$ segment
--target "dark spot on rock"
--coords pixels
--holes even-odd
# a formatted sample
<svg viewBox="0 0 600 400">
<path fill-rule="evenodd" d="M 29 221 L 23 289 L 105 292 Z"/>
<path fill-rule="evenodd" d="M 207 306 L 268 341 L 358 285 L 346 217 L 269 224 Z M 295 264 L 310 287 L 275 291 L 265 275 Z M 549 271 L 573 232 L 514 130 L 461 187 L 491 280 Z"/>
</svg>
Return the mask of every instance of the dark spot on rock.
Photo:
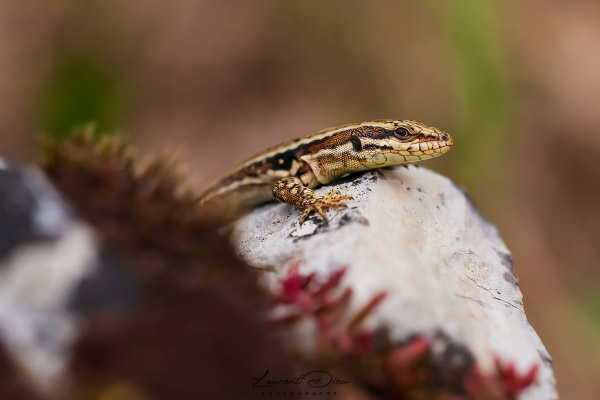
<svg viewBox="0 0 600 400">
<path fill-rule="evenodd" d="M 456 236 L 455 235 L 455 240 L 458 241 L 460 241 L 460 237 Z"/>
<path fill-rule="evenodd" d="M 357 211 L 344 214 L 340 220 L 339 224 L 339 228 L 350 223 L 357 223 L 365 226 L 369 226 L 369 222 L 360 212 Z"/>
<path fill-rule="evenodd" d="M 442 205 L 445 205 L 445 193 L 441 193 L 439 194 L 440 200 Z"/>
<path fill-rule="evenodd" d="M 411 191 L 412 190 L 410 186 L 409 188 L 408 185 L 406 189 L 407 191 Z"/>
<path fill-rule="evenodd" d="M 378 179 L 387 180 L 387 178 L 384 173 L 381 170 L 377 169 L 379 170 L 372 171 L 375 177 L 376 176 Z"/>
<path fill-rule="evenodd" d="M 313 232 L 300 236 L 295 236 L 293 231 L 287 236 L 295 241 L 303 240 L 316 235 L 327 232 L 336 230 L 350 223 L 357 223 L 362 225 L 369 226 L 368 220 L 358 211 L 354 209 L 344 211 L 346 212 L 337 220 L 334 215 L 329 215 L 327 220 L 320 219 L 320 216 L 312 214 L 306 219 L 304 223 L 312 222 L 317 226 Z"/>
<path fill-rule="evenodd" d="M 448 385 L 456 381 L 457 377 L 463 376 L 471 369 L 475 362 L 474 357 L 467 346 L 455 341 L 448 335 L 441 330 L 437 330 L 431 339 L 432 361 L 435 366 L 436 375 L 436 380 L 442 385 Z"/>
<path fill-rule="evenodd" d="M 546 353 L 544 353 L 538 350 L 538 354 L 543 361 L 548 365 L 552 365 L 553 361 L 551 357 Z"/>
<path fill-rule="evenodd" d="M 420 188 L 417 188 L 416 190 L 421 193 L 424 191 Z"/>
<path fill-rule="evenodd" d="M 302 224 L 298 223 L 298 229 L 302 229 L 303 225 L 310 223 L 313 223 L 317 227 L 310 233 L 304 234 L 301 236 L 295 236 L 295 230 L 293 230 L 289 233 L 288 238 L 293 239 L 294 242 L 305 239 L 309 238 L 322 232 L 329 231 L 329 220 L 324 220 L 318 215 L 314 213 L 311 213 Z M 291 225 L 294 227 L 297 225 Z"/>
<path fill-rule="evenodd" d="M 501 262 L 502 266 L 503 265 L 510 270 L 513 271 L 513 259 L 512 254 L 508 253 L 506 253 L 496 250 L 497 253 L 500 258 Z"/>
<path fill-rule="evenodd" d="M 419 201 L 422 201 L 422 198 L 418 198 Z"/>
<path fill-rule="evenodd" d="M 504 280 L 513 285 L 518 286 L 518 278 L 511 272 L 506 271 L 503 275 Z"/>
<path fill-rule="evenodd" d="M 327 226 L 329 223 L 329 219 L 325 219 L 321 218 L 321 216 L 314 212 L 313 212 L 306 218 L 305 222 L 309 221 L 314 223 L 319 226 Z"/>
</svg>

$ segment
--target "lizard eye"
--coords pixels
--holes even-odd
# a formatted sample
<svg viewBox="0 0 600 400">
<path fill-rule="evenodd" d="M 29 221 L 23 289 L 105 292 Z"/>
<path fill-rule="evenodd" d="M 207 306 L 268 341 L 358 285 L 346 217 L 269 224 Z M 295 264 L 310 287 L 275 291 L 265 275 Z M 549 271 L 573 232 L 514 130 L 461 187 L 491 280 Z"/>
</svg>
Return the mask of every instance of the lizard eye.
<svg viewBox="0 0 600 400">
<path fill-rule="evenodd" d="M 408 132 L 407 129 L 403 128 L 399 128 L 397 129 L 396 130 L 396 134 L 401 137 L 404 138 L 408 136 Z"/>
</svg>

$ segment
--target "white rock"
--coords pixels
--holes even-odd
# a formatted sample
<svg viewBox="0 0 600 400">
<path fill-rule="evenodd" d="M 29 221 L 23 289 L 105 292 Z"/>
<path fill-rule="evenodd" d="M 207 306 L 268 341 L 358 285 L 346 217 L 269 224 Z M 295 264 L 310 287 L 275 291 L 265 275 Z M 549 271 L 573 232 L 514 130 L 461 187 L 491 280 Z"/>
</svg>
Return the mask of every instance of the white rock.
<svg viewBox="0 0 600 400">
<path fill-rule="evenodd" d="M 69 348 L 76 335 L 78 318 L 65 306 L 74 289 L 83 278 L 92 273 L 97 262 L 97 241 L 91 229 L 73 218 L 71 212 L 45 178 L 40 170 L 30 165 L 21 169 L 0 168 L 0 283 L 0 339 L 8 352 L 43 392 L 60 375 L 68 360 Z"/>
<path fill-rule="evenodd" d="M 21 246 L 0 264 L 0 337 L 11 355 L 31 377 L 42 391 L 47 390 L 64 369 L 70 354 L 70 347 L 78 332 L 77 317 L 65 307 L 73 287 L 86 276 L 91 274 L 97 262 L 96 257 L 97 246 L 95 236 L 89 228 L 81 224 L 72 223 L 70 228 L 66 230 L 60 240 L 56 241 Z"/>
<path fill-rule="evenodd" d="M 134 285 L 125 272 L 121 272 L 121 265 L 104 250 L 95 232 L 86 224 L 77 218 L 46 179 L 41 171 L 35 167 L 30 166 L 19 169 L 0 169 L 0 344 L 18 365 L 39 393 L 51 393 L 69 362 L 72 344 L 78 336 L 81 326 L 89 315 L 121 304 L 128 305 L 136 295 Z"/>
<path fill-rule="evenodd" d="M 518 370 L 524 372 L 534 364 L 539 364 L 538 384 L 524 392 L 522 399 L 558 399 L 550 358 L 542 342 L 526 319 L 522 299 L 512 268 L 512 256 L 493 226 L 482 217 L 461 189 L 444 177 L 424 168 L 411 166 L 366 173 L 359 177 L 353 176 L 334 186 L 318 189 L 318 194 L 326 194 L 332 187 L 357 199 L 346 208 L 327 211 L 328 221 L 323 223 L 318 216 L 311 217 L 301 226 L 298 222 L 301 210 L 282 204 L 270 204 L 262 207 L 237 222 L 233 228 L 233 239 L 242 257 L 251 265 L 264 268 L 263 275 L 265 284 L 272 289 L 294 263 L 298 262 L 302 273 L 316 272 L 323 277 L 342 267 L 347 267 L 344 285 L 352 287 L 355 293 L 351 307 L 356 308 L 365 303 L 375 294 L 383 290 L 388 291 L 388 296 L 368 322 L 374 325 L 384 324 L 390 327 L 393 338 L 401 339 L 415 333 L 428 334 L 441 330 L 458 342 L 467 346 L 483 368 L 491 369 L 495 356 L 504 362 L 515 362 Z"/>
</svg>

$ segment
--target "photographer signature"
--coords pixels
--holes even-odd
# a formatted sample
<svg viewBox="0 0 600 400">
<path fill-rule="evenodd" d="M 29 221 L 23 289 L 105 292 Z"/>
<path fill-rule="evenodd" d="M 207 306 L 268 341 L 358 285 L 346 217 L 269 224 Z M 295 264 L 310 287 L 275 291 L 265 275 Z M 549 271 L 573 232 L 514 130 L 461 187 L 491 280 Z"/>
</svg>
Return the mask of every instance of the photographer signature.
<svg viewBox="0 0 600 400">
<path fill-rule="evenodd" d="M 250 378 L 253 380 L 252 387 L 257 388 L 263 388 L 274 387 L 280 385 L 300 385 L 304 383 L 312 388 L 323 388 L 332 385 L 342 385 L 350 383 L 350 381 L 334 377 L 332 374 L 326 371 L 318 370 L 307 372 L 302 374 L 297 377 L 285 378 L 269 378 L 268 376 L 270 371 L 268 368 L 260 378 Z"/>
</svg>

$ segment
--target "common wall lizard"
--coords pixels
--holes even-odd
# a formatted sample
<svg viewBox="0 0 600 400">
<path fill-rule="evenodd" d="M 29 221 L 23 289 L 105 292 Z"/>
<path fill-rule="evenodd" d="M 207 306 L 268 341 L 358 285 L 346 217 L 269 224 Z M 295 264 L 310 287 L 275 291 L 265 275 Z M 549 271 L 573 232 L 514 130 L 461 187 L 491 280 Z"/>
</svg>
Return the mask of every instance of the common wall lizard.
<svg viewBox="0 0 600 400">
<path fill-rule="evenodd" d="M 209 187 L 200 197 L 200 205 L 226 219 L 238 215 L 244 209 L 275 199 L 287 204 L 304 207 L 300 222 L 304 221 L 311 211 L 317 212 L 325 220 L 324 208 L 346 207 L 342 200 L 352 199 L 347 195 L 342 195 L 333 190 L 324 196 L 317 195 L 312 189 L 329 183 L 350 173 L 429 159 L 439 156 L 449 151 L 453 143 L 452 137 L 445 132 L 412 120 L 374 120 L 361 123 L 341 126 L 324 130 L 269 148 L 236 167 Z"/>
</svg>

